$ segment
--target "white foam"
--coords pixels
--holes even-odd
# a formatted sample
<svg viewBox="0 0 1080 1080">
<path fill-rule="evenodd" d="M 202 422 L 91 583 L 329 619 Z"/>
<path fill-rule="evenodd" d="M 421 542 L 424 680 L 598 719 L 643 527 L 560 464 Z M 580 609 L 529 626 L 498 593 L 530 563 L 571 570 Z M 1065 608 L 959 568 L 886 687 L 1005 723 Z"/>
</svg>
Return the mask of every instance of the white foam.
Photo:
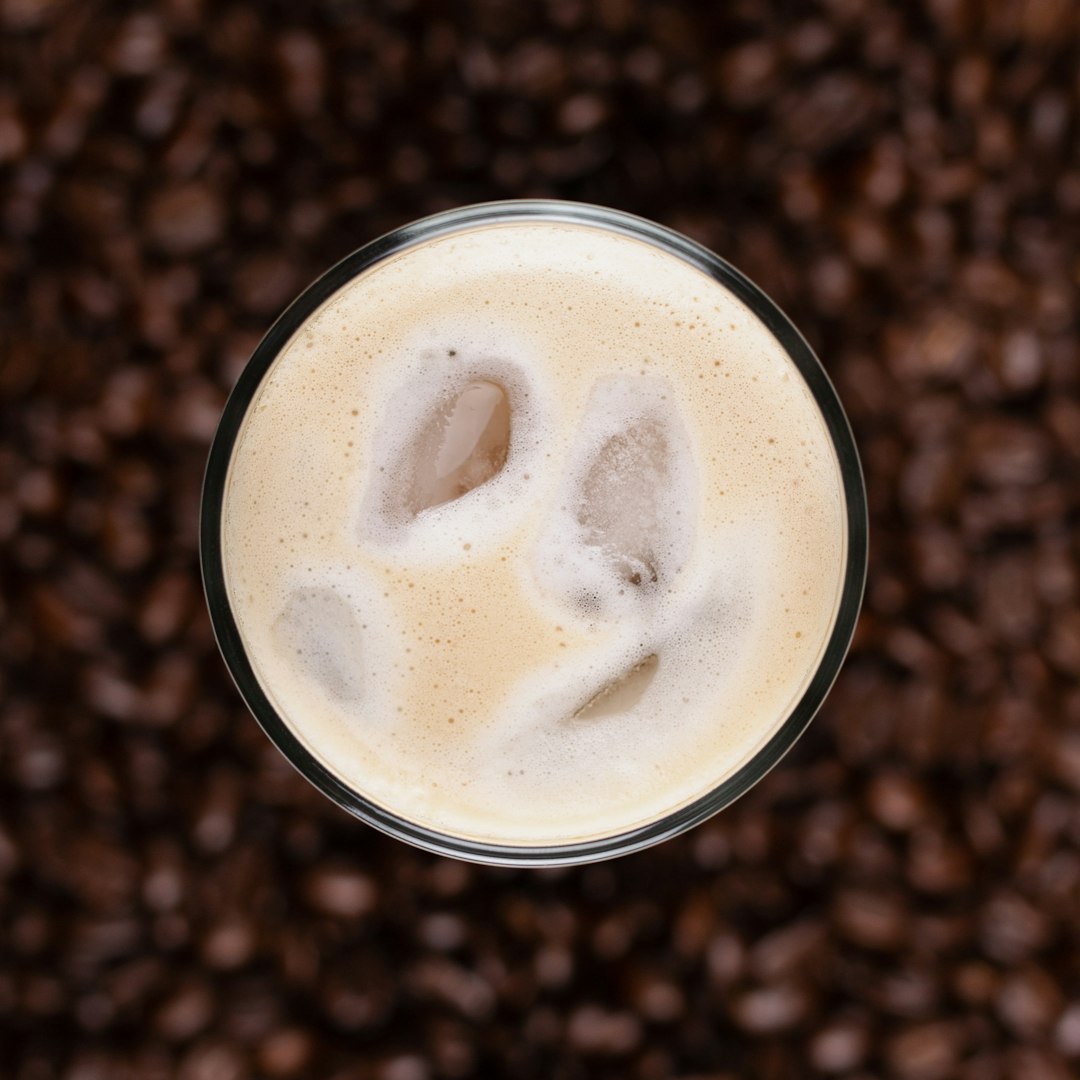
<svg viewBox="0 0 1080 1080">
<path fill-rule="evenodd" d="M 710 726 L 732 722 L 709 705 L 723 699 L 726 683 L 746 674 L 745 665 L 754 665 L 755 609 L 768 585 L 770 546 L 758 529 L 730 529 L 712 566 L 702 562 L 674 589 L 617 621 L 617 632 L 595 647 L 578 649 L 569 662 L 555 663 L 533 673 L 519 683 L 497 711 L 505 721 L 492 728 L 483 755 L 503 767 L 502 798 L 509 798 L 517 776 L 540 772 L 566 797 L 576 799 L 605 776 L 610 783 L 614 748 L 629 744 L 634 751 L 616 756 L 614 764 L 623 783 L 655 784 L 654 766 L 665 759 L 670 743 L 707 738 Z M 576 715 L 581 706 L 651 656 L 659 660 L 644 693 L 629 710 L 582 719 Z"/>
<path fill-rule="evenodd" d="M 530 481 L 541 469 L 544 429 L 550 426 L 550 397 L 537 376 L 540 364 L 532 349 L 506 324 L 496 330 L 461 316 L 426 327 L 403 344 L 392 377 L 371 388 L 371 401 L 381 419 L 372 440 L 370 461 L 358 510 L 358 530 L 362 542 L 396 550 L 403 561 L 436 562 L 458 559 L 465 541 L 486 548 L 514 530 L 528 507 Z M 466 495 L 415 515 L 405 503 L 417 441 L 432 414 L 477 380 L 492 380 L 508 393 L 512 415 L 511 438 L 505 465 L 495 476 Z"/>
<path fill-rule="evenodd" d="M 537 223 L 490 227 L 442 238 L 396 256 L 343 287 L 294 335 L 255 396 L 234 451 L 224 507 L 223 540 L 227 587 L 254 670 L 286 721 L 317 758 L 349 785 L 401 815 L 446 832 L 513 843 L 567 842 L 639 826 L 698 796 L 738 768 L 782 723 L 813 671 L 834 621 L 844 561 L 843 511 L 835 456 L 814 401 L 780 346 L 738 299 L 694 268 L 645 244 L 590 227 Z M 402 495 L 433 443 L 423 434 L 467 386 L 496 383 L 511 400 L 510 442 L 504 463 L 478 487 L 417 512 Z M 647 660 L 632 694 L 604 693 Z"/>
<path fill-rule="evenodd" d="M 544 590 L 558 596 L 580 616 L 634 619 L 671 591 L 693 545 L 700 496 L 696 466 L 676 395 L 667 379 L 641 375 L 619 375 L 600 378 L 590 393 L 578 432 L 533 556 L 537 581 Z"/>
</svg>

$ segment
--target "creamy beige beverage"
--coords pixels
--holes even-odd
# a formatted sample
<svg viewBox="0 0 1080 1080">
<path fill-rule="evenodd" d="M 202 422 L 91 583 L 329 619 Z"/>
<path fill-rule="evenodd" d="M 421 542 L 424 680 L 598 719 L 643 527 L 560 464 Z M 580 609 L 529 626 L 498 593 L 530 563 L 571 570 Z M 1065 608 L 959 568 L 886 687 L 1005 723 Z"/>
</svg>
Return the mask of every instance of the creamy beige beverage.
<svg viewBox="0 0 1080 1080">
<path fill-rule="evenodd" d="M 490 225 L 437 238 L 392 256 L 347 283 L 301 326 L 270 368 L 248 409 L 229 466 L 222 518 L 223 565 L 230 604 L 257 680 L 288 726 L 317 759 L 358 793 L 409 821 L 455 836 L 513 844 L 560 844 L 624 832 L 697 799 L 748 761 L 783 723 L 814 673 L 836 618 L 845 564 L 846 514 L 836 456 L 817 404 L 781 345 L 739 299 L 689 263 L 639 240 L 587 225 L 539 221 Z"/>
</svg>

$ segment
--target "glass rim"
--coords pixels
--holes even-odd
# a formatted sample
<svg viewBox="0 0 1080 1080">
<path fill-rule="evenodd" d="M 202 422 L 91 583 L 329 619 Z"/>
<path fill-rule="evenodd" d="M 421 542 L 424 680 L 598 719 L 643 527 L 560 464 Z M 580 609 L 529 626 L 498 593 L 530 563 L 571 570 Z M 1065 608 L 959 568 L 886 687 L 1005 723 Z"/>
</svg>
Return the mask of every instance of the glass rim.
<svg viewBox="0 0 1080 1080">
<path fill-rule="evenodd" d="M 203 583 L 214 635 L 232 679 L 252 715 L 285 758 L 318 790 L 352 815 L 390 836 L 433 853 L 483 864 L 545 867 L 582 864 L 632 853 L 674 837 L 705 821 L 743 795 L 780 761 L 808 727 L 840 671 L 855 629 L 866 579 L 868 543 L 867 504 L 862 469 L 851 429 L 834 387 L 813 350 L 777 305 L 740 271 L 698 243 L 669 228 L 625 212 L 591 204 L 546 199 L 487 202 L 449 210 L 406 224 L 362 246 L 323 273 L 286 308 L 260 341 L 229 396 L 212 443 L 203 482 L 199 529 L 199 548 Z M 271 703 L 250 663 L 228 598 L 223 563 L 222 514 L 231 456 L 250 404 L 268 370 L 305 320 L 346 283 L 383 260 L 442 235 L 483 226 L 531 221 L 582 224 L 638 239 L 682 259 L 729 290 L 761 320 L 797 368 L 823 417 L 838 463 L 846 521 L 846 559 L 833 628 L 810 679 L 785 720 L 746 762 L 706 793 L 651 822 L 609 836 L 552 845 L 519 845 L 459 837 L 416 823 L 372 801 L 345 783 L 310 752 Z"/>
</svg>

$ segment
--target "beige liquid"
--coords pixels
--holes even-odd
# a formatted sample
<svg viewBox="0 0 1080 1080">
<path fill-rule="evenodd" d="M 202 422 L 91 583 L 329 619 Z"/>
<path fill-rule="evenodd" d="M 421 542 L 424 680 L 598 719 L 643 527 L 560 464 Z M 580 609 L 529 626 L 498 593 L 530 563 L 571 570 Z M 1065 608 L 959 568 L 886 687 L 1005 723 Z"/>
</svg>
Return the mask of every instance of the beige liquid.
<svg viewBox="0 0 1080 1080">
<path fill-rule="evenodd" d="M 443 237 L 392 257 L 345 285 L 298 330 L 261 383 L 237 440 L 226 489 L 222 543 L 228 593 L 252 667 L 285 721 L 312 753 L 354 790 L 405 818 L 449 834 L 516 844 L 551 844 L 609 835 L 649 822 L 703 794 L 750 759 L 787 718 L 816 668 L 836 617 L 845 557 L 845 518 L 836 456 L 813 398 L 781 347 L 753 314 L 722 286 L 672 255 L 595 227 L 540 222 L 491 226 Z M 477 475 L 484 481 L 457 499 L 431 480 L 431 417 L 471 386 L 486 440 L 505 427 L 498 387 L 510 400 L 510 447 Z"/>
</svg>

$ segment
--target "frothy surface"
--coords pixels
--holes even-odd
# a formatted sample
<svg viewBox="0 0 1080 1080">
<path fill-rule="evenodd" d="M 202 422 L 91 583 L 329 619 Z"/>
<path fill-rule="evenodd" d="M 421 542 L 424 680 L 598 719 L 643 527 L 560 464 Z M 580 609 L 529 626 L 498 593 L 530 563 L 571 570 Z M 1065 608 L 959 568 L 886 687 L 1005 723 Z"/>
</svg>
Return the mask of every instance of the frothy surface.
<svg viewBox="0 0 1080 1080">
<path fill-rule="evenodd" d="M 248 656 L 264 689 L 301 742 L 345 783 L 403 817 L 451 834 L 510 843 L 562 843 L 613 834 L 646 823 L 701 795 L 743 764 L 784 721 L 813 673 L 835 619 L 844 565 L 844 513 L 836 456 L 813 398 L 779 344 L 743 304 L 706 275 L 650 245 L 590 226 L 539 222 L 489 226 L 437 239 L 382 262 L 343 287 L 299 329 L 262 382 L 237 439 L 226 489 L 222 535 L 227 589 Z M 508 447 L 491 454 L 478 486 L 447 502 L 428 468 L 434 453 L 456 483 L 462 454 L 436 446 L 447 423 L 469 406 L 487 410 L 475 424 L 479 440 L 495 438 L 499 387 L 512 411 Z"/>
</svg>

